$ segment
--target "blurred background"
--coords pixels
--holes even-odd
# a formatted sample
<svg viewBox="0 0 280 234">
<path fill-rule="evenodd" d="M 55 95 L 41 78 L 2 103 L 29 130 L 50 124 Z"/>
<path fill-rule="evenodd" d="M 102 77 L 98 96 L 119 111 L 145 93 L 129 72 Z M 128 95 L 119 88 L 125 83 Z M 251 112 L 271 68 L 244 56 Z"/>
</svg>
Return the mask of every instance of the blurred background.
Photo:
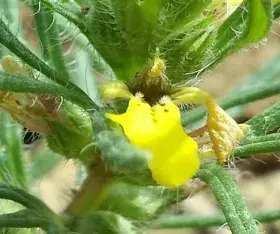
<svg viewBox="0 0 280 234">
<path fill-rule="evenodd" d="M 263 42 L 257 45 L 246 49 L 228 58 L 211 71 L 204 73 L 198 86 L 206 90 L 218 98 L 223 96 L 236 85 L 254 73 L 262 66 L 278 54 L 280 53 L 280 24 L 275 22 L 269 35 Z M 280 164 L 278 154 L 271 155 L 267 154 L 244 159 L 236 164 L 236 168 L 231 168 L 231 172 L 248 201 L 250 210 L 252 211 L 259 210 L 280 209 Z M 59 158 L 55 156 L 50 156 L 50 152 L 46 149 L 45 142 L 32 133 L 28 133 L 24 138 L 26 151 L 32 151 L 32 155 L 36 155 L 39 151 L 44 150 L 40 155 L 46 154 L 44 157 L 50 157 L 51 163 L 46 163 L 46 160 L 38 161 L 36 165 L 39 174 L 43 171 L 48 171 L 47 176 L 38 179 L 32 186 L 32 190 L 44 200 L 50 208 L 58 212 L 62 210 L 71 198 L 72 190 L 76 185 L 77 173 L 81 173 L 77 168 L 76 162 L 72 161 L 63 161 Z M 219 213 L 219 208 L 216 203 L 210 192 L 205 189 L 202 192 L 192 195 L 186 200 L 178 204 L 170 209 L 170 213 L 183 214 L 209 215 Z M 39 46 L 36 34 L 31 11 L 21 4 L 20 11 L 20 19 L 23 29 L 23 36 L 27 40 L 36 48 Z M 280 100 L 280 95 L 275 97 L 256 102 L 247 106 L 243 114 L 235 119 L 240 123 L 244 122 L 253 116 Z M 193 231 L 189 229 L 165 230 L 152 231 L 150 234 L 199 234 L 230 233 L 226 228 L 220 227 Z M 262 229 L 268 234 L 275 234 L 280 233 L 280 221 L 262 225 Z M 71 40 L 64 43 L 65 51 L 71 46 Z M 71 48 L 71 53 L 76 53 L 75 48 Z"/>
</svg>

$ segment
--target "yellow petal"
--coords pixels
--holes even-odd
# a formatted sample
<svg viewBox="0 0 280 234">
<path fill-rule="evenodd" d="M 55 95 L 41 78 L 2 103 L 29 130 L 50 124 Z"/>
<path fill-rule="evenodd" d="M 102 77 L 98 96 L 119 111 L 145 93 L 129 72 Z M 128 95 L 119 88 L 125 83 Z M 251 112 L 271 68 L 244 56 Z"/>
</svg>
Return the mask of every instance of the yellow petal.
<svg viewBox="0 0 280 234">
<path fill-rule="evenodd" d="M 144 102 L 138 97 L 133 97 L 130 101 L 126 113 L 120 115 L 106 114 L 107 117 L 121 125 L 126 135 L 133 145 L 150 152 L 152 156 L 148 164 L 153 176 L 154 180 L 159 184 L 170 187 L 179 186 L 183 184 L 193 177 L 199 167 L 199 159 L 197 153 L 197 143 L 185 133 L 183 128 L 181 125 L 180 112 L 178 108 L 172 101 L 167 98 L 163 98 L 160 103 L 152 107 L 148 104 Z"/>
</svg>

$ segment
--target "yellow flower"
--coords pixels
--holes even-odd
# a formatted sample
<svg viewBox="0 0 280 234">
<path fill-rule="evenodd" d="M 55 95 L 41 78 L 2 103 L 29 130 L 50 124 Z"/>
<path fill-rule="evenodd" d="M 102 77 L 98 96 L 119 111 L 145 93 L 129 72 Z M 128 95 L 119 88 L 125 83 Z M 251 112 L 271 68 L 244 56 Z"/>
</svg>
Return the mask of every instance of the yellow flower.
<svg viewBox="0 0 280 234">
<path fill-rule="evenodd" d="M 180 112 L 177 106 L 167 97 L 162 98 L 159 104 L 152 106 L 142 100 L 140 95 L 131 98 L 126 113 L 122 114 L 105 114 L 108 118 L 122 126 L 124 132 L 132 144 L 143 150 L 148 150 L 151 154 L 151 158 L 148 159 L 148 165 L 152 173 L 153 178 L 158 184 L 170 187 L 175 187 L 183 184 L 193 177 L 199 167 L 199 160 L 197 152 L 198 148 L 197 144 L 192 138 L 187 135 L 181 125 Z"/>
</svg>

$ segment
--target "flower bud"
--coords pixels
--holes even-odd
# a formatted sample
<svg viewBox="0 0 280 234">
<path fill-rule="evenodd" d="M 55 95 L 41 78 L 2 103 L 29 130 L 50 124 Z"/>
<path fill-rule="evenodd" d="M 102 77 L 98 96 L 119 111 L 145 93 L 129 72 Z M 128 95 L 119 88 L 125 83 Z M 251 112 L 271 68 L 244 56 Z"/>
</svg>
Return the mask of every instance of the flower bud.
<svg viewBox="0 0 280 234">
<path fill-rule="evenodd" d="M 124 82 L 120 81 L 110 81 L 112 82 L 104 83 L 106 84 L 100 86 L 99 89 L 100 95 L 102 99 L 106 100 L 110 100 L 118 98 L 130 98 L 132 95 L 129 90 L 127 86 Z"/>
<path fill-rule="evenodd" d="M 84 163 L 93 160 L 93 151 L 86 151 L 86 154 L 81 155 L 80 151 L 93 141 L 93 134 L 90 116 L 83 110 L 76 105 L 63 100 L 63 97 L 55 97 L 44 94 L 21 93 L 7 92 L 0 92 L 0 107 L 10 113 L 13 118 L 22 125 L 32 131 L 46 134 L 46 138 L 49 146 L 53 151 L 69 158 L 80 158 Z M 29 76 L 33 75 L 25 68 L 18 63 L 11 57 L 4 57 L 1 61 L 2 67 L 5 72 Z"/>
</svg>

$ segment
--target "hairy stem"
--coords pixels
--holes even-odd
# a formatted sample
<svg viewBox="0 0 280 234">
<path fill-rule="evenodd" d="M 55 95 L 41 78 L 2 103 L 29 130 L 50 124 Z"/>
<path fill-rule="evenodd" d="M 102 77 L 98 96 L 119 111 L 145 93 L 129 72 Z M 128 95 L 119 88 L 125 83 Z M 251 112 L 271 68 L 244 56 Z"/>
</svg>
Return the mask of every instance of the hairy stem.
<svg viewBox="0 0 280 234">
<path fill-rule="evenodd" d="M 205 182 L 206 182 L 214 194 L 225 216 L 228 225 L 233 234 L 257 234 L 259 233 L 258 229 L 254 220 L 247 209 L 247 205 L 245 199 L 241 194 L 235 183 L 228 173 L 221 166 L 214 164 L 204 164 L 198 172 L 197 176 Z"/>
<path fill-rule="evenodd" d="M 76 194 L 72 202 L 68 206 L 65 210 L 64 213 L 76 216 L 83 214 L 88 211 L 95 210 L 98 206 L 101 197 L 105 189 L 110 185 L 112 180 L 110 177 L 110 173 L 106 170 L 105 165 L 101 160 L 97 165 L 90 169 L 88 176 L 84 182 L 80 190 Z"/>
</svg>

